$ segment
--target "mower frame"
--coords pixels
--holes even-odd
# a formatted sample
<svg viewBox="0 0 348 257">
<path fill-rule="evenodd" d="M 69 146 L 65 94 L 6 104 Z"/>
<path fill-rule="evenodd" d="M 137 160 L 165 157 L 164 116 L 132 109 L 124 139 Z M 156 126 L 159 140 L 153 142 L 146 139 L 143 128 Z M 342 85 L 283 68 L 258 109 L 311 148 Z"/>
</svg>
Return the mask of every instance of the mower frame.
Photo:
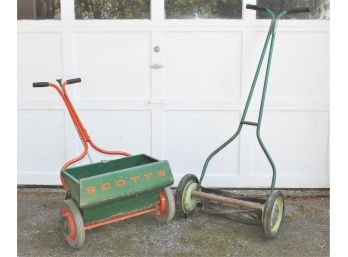
<svg viewBox="0 0 348 257">
<path fill-rule="evenodd" d="M 177 211 L 180 216 L 186 217 L 195 211 L 198 205 L 212 214 L 225 214 L 238 213 L 238 215 L 245 214 L 255 223 L 263 223 L 265 238 L 273 238 L 276 236 L 284 214 L 284 198 L 281 192 L 275 189 L 277 173 L 276 166 L 261 137 L 260 133 L 268 84 L 277 26 L 278 20 L 288 13 L 310 12 L 309 8 L 300 8 L 285 10 L 277 14 L 268 8 L 256 5 L 247 4 L 245 8 L 249 9 L 266 12 L 270 15 L 271 21 L 258 64 L 246 102 L 239 125 L 236 132 L 225 142 L 211 153 L 207 158 L 205 162 L 199 180 L 194 174 L 188 174 L 183 177 L 178 186 L 176 197 Z M 257 139 L 272 168 L 272 178 L 270 188 L 271 192 L 268 197 L 254 197 L 232 194 L 224 190 L 204 188 L 202 182 L 205 176 L 209 164 L 212 158 L 233 141 L 240 133 L 244 125 L 255 126 Z M 257 122 L 246 120 L 247 113 L 252 99 L 261 68 L 265 58 L 268 49 L 268 55 L 259 111 Z M 221 203 L 231 207 L 235 210 L 221 210 L 216 208 L 216 203 Z"/>
</svg>

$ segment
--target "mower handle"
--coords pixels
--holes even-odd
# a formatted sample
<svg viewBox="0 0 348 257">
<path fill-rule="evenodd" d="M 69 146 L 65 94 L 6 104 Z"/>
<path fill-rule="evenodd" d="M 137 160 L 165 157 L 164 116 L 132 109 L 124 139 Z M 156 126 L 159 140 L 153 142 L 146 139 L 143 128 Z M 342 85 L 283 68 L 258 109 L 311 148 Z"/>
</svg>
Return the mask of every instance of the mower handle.
<svg viewBox="0 0 348 257">
<path fill-rule="evenodd" d="M 310 12 L 310 8 L 309 7 L 306 7 L 302 8 L 294 8 L 286 10 L 285 10 L 287 14 L 290 13 L 297 13 Z M 249 4 L 247 4 L 246 7 L 246 9 L 251 9 L 257 11 L 267 11 L 268 8 L 263 7 L 261 6 Z"/>
<path fill-rule="evenodd" d="M 267 8 L 256 5 L 248 4 L 246 5 L 246 9 L 251 9 L 257 11 L 267 11 Z"/>
<path fill-rule="evenodd" d="M 286 9 L 287 13 L 301 13 L 308 12 L 308 13 L 310 12 L 310 8 L 309 7 L 306 7 L 302 8 L 295 8 L 287 10 Z"/>
</svg>

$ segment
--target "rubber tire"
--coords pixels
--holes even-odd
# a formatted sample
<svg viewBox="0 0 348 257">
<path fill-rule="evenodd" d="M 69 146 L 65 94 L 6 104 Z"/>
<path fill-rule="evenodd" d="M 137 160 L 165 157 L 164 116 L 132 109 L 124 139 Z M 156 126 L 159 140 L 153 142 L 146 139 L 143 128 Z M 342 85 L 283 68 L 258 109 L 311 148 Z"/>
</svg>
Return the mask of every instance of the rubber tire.
<svg viewBox="0 0 348 257">
<path fill-rule="evenodd" d="M 284 216 L 285 206 L 284 202 L 284 198 L 281 192 L 277 190 L 273 190 L 267 199 L 264 207 L 264 211 L 262 217 L 262 223 L 265 237 L 268 239 L 272 239 L 276 237 L 282 222 Z M 271 220 L 272 210 L 278 196 L 279 198 L 280 196 L 283 203 L 283 206 L 282 215 L 279 226 L 277 230 L 272 232 L 271 224 Z"/>
<path fill-rule="evenodd" d="M 176 208 L 177 214 L 179 217 L 186 218 L 192 214 L 195 210 L 194 210 L 190 212 L 185 212 L 183 208 L 185 207 L 182 204 L 183 194 L 185 190 L 185 187 L 192 181 L 198 184 L 198 178 L 193 174 L 186 174 L 180 181 L 177 188 L 175 198 Z"/>
<path fill-rule="evenodd" d="M 163 223 L 167 223 L 171 221 L 174 218 L 175 214 L 175 202 L 173 193 L 170 187 L 166 187 L 163 191 L 164 191 L 166 197 L 167 203 L 167 207 L 165 213 L 162 215 L 155 215 L 153 216 L 158 222 Z"/>
<path fill-rule="evenodd" d="M 76 228 L 76 233 L 75 238 L 73 241 L 67 239 L 66 234 L 64 231 L 63 226 L 63 220 L 61 220 L 61 227 L 64 238 L 68 245 L 73 248 L 76 249 L 80 248 L 84 243 L 85 239 L 85 233 L 84 224 L 81 213 L 78 207 L 75 202 L 71 199 L 64 200 L 64 205 L 63 209 L 65 207 L 69 209 L 73 216 Z"/>
</svg>

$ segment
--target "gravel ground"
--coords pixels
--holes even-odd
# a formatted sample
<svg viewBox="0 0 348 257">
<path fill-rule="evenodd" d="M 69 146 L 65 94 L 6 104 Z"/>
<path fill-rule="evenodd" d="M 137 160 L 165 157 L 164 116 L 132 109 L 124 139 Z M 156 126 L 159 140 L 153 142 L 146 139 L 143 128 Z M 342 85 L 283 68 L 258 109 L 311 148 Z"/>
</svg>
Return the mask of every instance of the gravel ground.
<svg viewBox="0 0 348 257">
<path fill-rule="evenodd" d="M 66 256 L 100 257 L 109 256 L 204 256 L 245 256 L 252 257 L 256 256 L 279 257 L 285 256 L 314 257 L 329 256 L 329 191 L 298 191 L 294 190 L 284 191 L 287 196 L 285 204 L 286 208 L 285 217 L 277 238 L 273 240 L 264 240 L 261 225 L 247 225 L 219 216 L 209 215 L 201 212 L 197 212 L 187 219 L 176 218 L 169 224 L 159 224 L 150 216 L 144 216 L 105 226 L 86 232 L 86 241 L 83 247 L 78 250 L 70 249 L 63 239 L 59 226 L 59 209 L 65 196 L 60 189 L 18 189 L 18 232 L 18 256 L 26 257 L 33 256 L 37 257 Z"/>
</svg>

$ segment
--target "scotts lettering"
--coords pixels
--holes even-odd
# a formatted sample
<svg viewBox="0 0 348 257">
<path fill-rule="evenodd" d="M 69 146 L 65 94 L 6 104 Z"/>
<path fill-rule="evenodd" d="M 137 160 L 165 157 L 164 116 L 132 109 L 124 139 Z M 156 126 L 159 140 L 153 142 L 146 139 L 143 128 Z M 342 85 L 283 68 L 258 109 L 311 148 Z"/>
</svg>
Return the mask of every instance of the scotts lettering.
<svg viewBox="0 0 348 257">
<path fill-rule="evenodd" d="M 96 192 L 96 188 L 94 186 L 91 186 L 87 187 L 87 191 L 86 189 L 87 194 L 94 194 Z"/>
<path fill-rule="evenodd" d="M 144 175 L 145 179 L 147 180 L 151 180 L 152 176 L 152 173 L 147 173 L 145 174 Z"/>
<path fill-rule="evenodd" d="M 116 187 L 124 187 L 126 185 L 127 181 L 124 179 L 118 179 L 120 180 L 116 180 Z"/>
<path fill-rule="evenodd" d="M 106 182 L 101 185 L 100 188 L 103 191 L 108 191 L 112 188 L 112 184 L 113 185 L 117 188 L 121 188 L 126 186 L 128 183 L 133 184 L 135 184 L 141 182 L 147 182 L 152 180 L 153 176 L 162 177 L 166 176 L 166 174 L 165 170 L 159 170 L 159 171 L 152 173 L 154 172 L 148 172 L 143 174 L 143 176 L 137 175 L 130 177 L 130 179 L 125 179 L 121 178 L 116 180 L 113 184 L 110 182 Z M 88 186 L 86 190 L 87 195 L 92 195 L 96 193 L 97 189 L 95 186 Z"/>
<path fill-rule="evenodd" d="M 133 176 L 132 175 L 131 180 L 133 183 L 138 183 L 140 179 L 140 176 Z"/>
<path fill-rule="evenodd" d="M 111 183 L 107 182 L 101 185 L 102 190 L 106 190 L 106 191 L 110 190 L 111 186 Z"/>
<path fill-rule="evenodd" d="M 159 170 L 157 173 L 158 177 L 162 177 L 166 175 L 165 171 L 163 170 Z"/>
</svg>

